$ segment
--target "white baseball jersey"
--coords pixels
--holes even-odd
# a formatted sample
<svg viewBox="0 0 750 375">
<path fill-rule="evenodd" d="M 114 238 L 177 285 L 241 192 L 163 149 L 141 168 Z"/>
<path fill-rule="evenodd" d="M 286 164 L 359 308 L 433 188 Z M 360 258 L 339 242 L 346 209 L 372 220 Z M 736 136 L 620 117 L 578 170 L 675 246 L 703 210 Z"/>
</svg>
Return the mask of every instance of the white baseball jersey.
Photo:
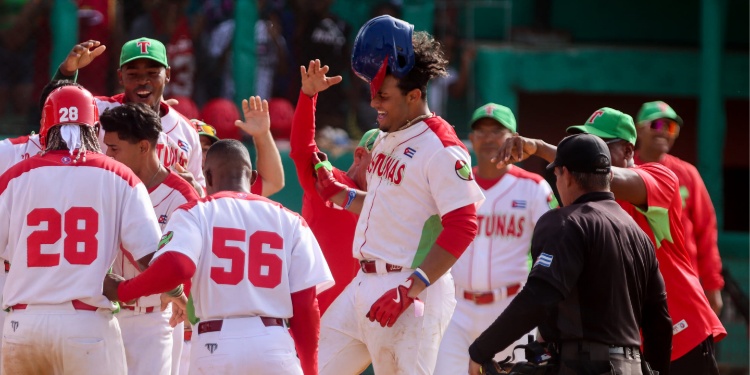
<svg viewBox="0 0 750 375">
<path fill-rule="evenodd" d="M 140 258 L 152 252 L 159 237 L 159 229 L 144 185 L 127 167 L 102 154 L 90 152 L 76 164 L 68 151 L 54 151 L 42 156 L 31 158 L 15 165 L 0 178 L 0 244 L 0 257 L 13 263 L 3 291 L 3 308 L 19 304 L 58 304 L 77 299 L 92 306 L 112 308 L 112 304 L 102 295 L 102 281 L 122 243 L 135 257 Z"/>
<path fill-rule="evenodd" d="M 333 285 L 333 278 L 317 242 L 305 221 L 297 214 L 268 199 L 252 194 L 232 192 L 220 192 L 203 199 L 184 205 L 174 212 L 166 228 L 154 260 L 165 252 L 174 251 L 187 255 L 196 265 L 196 272 L 193 277 L 192 290 L 196 316 L 202 320 L 247 316 L 263 316 L 281 318 L 288 318 L 293 315 L 291 293 L 317 286 L 317 293 L 321 292 Z"/>
<path fill-rule="evenodd" d="M 526 171 L 516 166 L 510 166 L 508 172 L 490 188 L 483 191 L 486 199 L 477 209 L 478 234 L 474 240 L 454 265 L 451 272 L 456 286 L 469 291 L 491 291 L 507 285 L 524 282 L 528 278 L 529 268 L 529 251 L 533 230 L 539 217 L 550 209 L 550 203 L 556 203 L 550 186 L 541 176 Z"/>
<path fill-rule="evenodd" d="M 353 247 L 353 256 L 358 259 L 378 259 L 407 268 L 415 268 L 421 263 L 442 230 L 441 217 L 451 211 L 483 200 L 482 192 L 473 179 L 470 167 L 470 157 L 466 148 L 458 138 L 452 126 L 439 117 L 435 116 L 401 131 L 381 134 L 376 141 L 371 162 L 367 169 L 368 191 L 357 225 Z"/>
<path fill-rule="evenodd" d="M 202 149 L 197 131 L 186 118 L 173 108 L 162 101 L 161 112 L 165 114 L 161 117 L 162 133 L 157 142 L 157 152 L 165 167 L 171 168 L 175 164 L 179 164 L 192 174 L 200 185 L 206 187 L 202 169 Z M 107 109 L 116 107 L 123 104 L 124 94 L 120 94 L 110 97 L 95 97 L 100 115 Z M 104 132 L 100 130 L 99 139 L 102 152 L 106 154 L 107 146 L 103 143 Z"/>
<path fill-rule="evenodd" d="M 12 166 L 23 160 L 27 159 L 32 156 L 39 154 L 42 150 L 38 134 L 27 135 L 15 138 L 10 138 L 0 141 L 0 175 L 6 171 Z"/>
<path fill-rule="evenodd" d="M 178 175 L 174 172 L 170 172 L 166 179 L 156 187 L 149 191 L 150 202 L 152 203 L 155 216 L 161 229 L 163 230 L 172 214 L 178 207 L 184 204 L 198 199 L 199 197 L 193 187 Z M 113 265 L 113 273 L 120 275 L 127 279 L 131 279 L 141 273 L 137 264 L 139 258 L 135 258 L 125 247 L 122 251 L 117 253 L 117 256 Z M 160 306 L 160 297 L 158 294 L 139 298 L 134 305 L 143 307 Z M 156 250 L 157 243 L 154 242 L 152 251 Z"/>
</svg>

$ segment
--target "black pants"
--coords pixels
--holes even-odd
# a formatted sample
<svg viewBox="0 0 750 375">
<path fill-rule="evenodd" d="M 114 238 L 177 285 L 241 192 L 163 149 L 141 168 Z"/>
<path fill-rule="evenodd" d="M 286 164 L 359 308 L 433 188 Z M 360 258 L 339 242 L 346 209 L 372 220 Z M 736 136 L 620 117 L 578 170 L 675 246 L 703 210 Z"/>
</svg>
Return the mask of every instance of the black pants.
<svg viewBox="0 0 750 375">
<path fill-rule="evenodd" d="M 671 362 L 670 369 L 670 374 L 691 375 L 719 375 L 718 367 L 715 356 L 713 337 L 710 336 L 686 354 L 676 360 Z"/>
</svg>

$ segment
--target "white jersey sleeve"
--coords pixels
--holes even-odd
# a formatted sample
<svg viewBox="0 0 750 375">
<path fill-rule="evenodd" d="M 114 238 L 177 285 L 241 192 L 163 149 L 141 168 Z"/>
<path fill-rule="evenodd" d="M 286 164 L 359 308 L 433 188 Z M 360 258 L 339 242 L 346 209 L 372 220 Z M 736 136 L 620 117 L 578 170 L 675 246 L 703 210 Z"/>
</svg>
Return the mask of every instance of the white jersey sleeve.
<svg viewBox="0 0 750 375">
<path fill-rule="evenodd" d="M 38 134 L 32 134 L 32 135 L 6 139 L 0 142 L 0 175 L 6 171 L 12 166 L 21 161 L 37 155 L 42 152 Z"/>
<path fill-rule="evenodd" d="M 446 147 L 435 153 L 425 169 L 426 177 L 429 182 L 429 188 L 436 203 L 441 217 L 454 210 L 474 203 L 479 205 L 484 201 L 484 197 L 480 189 L 473 180 L 471 169 L 471 160 L 469 155 L 463 148 L 456 146 Z"/>
<path fill-rule="evenodd" d="M 299 222 L 297 233 L 295 233 L 291 250 L 292 259 L 290 269 L 290 290 L 292 293 L 307 289 L 317 285 L 316 291 L 318 294 L 332 287 L 334 283 L 330 271 L 321 251 L 320 247 L 311 230 L 302 217 L 295 217 Z M 317 272 L 322 269 L 326 272 Z"/>
</svg>

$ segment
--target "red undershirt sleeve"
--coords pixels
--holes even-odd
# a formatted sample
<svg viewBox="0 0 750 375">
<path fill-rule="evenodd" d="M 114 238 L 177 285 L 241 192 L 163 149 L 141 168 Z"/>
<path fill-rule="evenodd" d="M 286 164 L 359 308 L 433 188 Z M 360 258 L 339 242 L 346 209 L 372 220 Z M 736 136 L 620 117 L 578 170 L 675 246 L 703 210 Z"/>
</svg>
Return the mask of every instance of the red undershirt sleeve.
<svg viewBox="0 0 750 375">
<path fill-rule="evenodd" d="M 132 279 L 121 282 L 118 287 L 118 298 L 122 301 L 131 301 L 141 297 L 166 292 L 175 288 L 180 284 L 184 284 L 189 283 L 197 267 L 188 256 L 174 251 L 168 251 L 160 256 L 142 273 Z"/>
<path fill-rule="evenodd" d="M 447 213 L 441 219 L 443 227 L 442 231 L 436 240 L 436 244 L 440 246 L 457 258 L 463 253 L 476 236 L 478 231 L 476 211 L 476 207 L 473 203 Z"/>
<path fill-rule="evenodd" d="M 304 375 L 318 375 L 317 359 L 318 355 L 318 345 L 320 333 L 320 315 L 315 287 L 311 287 L 291 294 L 293 309 L 293 316 L 289 319 L 291 333 L 293 337 Z"/>
</svg>

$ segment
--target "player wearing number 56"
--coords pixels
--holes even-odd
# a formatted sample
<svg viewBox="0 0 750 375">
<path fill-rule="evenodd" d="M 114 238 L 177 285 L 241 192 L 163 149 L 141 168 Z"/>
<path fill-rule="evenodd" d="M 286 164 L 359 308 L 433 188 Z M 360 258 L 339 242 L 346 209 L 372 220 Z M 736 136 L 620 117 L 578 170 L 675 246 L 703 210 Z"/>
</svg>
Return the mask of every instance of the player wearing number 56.
<svg viewBox="0 0 750 375">
<path fill-rule="evenodd" d="M 101 153 L 97 139 L 98 111 L 91 94 L 80 86 L 65 86 L 53 90 L 45 101 L 40 132 L 42 154 L 19 162 L 0 177 L 0 258 L 9 260 L 13 265 L 5 284 L 2 309 L 11 309 L 4 324 L 2 374 L 102 374 L 126 375 L 125 355 L 119 326 L 112 312 L 114 305 L 103 296 L 100 282 L 112 265 L 120 245 L 126 247 L 134 257 L 143 258 L 153 252 L 154 243 L 159 239 L 159 228 L 145 187 L 131 170 Z"/>
<path fill-rule="evenodd" d="M 146 295 L 167 292 L 182 284 L 192 289 L 196 316 L 201 320 L 194 330 L 190 365 L 191 371 L 216 374 L 240 374 L 252 369 L 252 374 L 317 374 L 317 357 L 320 317 L 316 295 L 334 283 L 318 244 L 304 219 L 273 201 L 250 193 L 250 187 L 258 175 L 252 168 L 247 148 L 236 140 L 220 140 L 209 148 L 204 166 L 208 197 L 183 205 L 172 214 L 149 268 L 135 278 L 125 281 L 107 278 L 104 285 L 105 293 L 111 300 L 127 301 Z M 283 323 L 287 318 L 294 341 Z"/>
</svg>

